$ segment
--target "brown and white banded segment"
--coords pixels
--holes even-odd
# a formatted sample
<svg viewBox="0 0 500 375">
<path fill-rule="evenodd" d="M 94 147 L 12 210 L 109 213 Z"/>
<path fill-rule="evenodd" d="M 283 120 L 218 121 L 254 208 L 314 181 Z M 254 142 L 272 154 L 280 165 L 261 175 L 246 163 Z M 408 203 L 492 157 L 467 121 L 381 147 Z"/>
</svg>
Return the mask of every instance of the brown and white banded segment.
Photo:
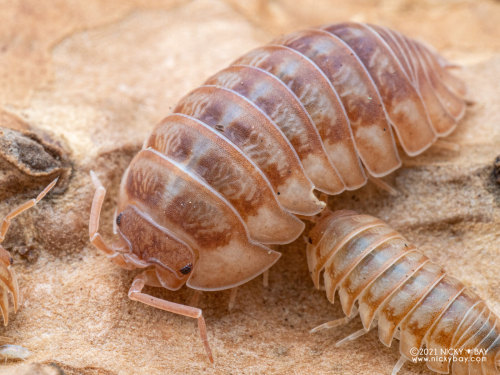
<svg viewBox="0 0 500 375">
<path fill-rule="evenodd" d="M 304 229 L 304 224 L 292 214 L 283 209 L 264 174 L 244 153 L 229 140 L 218 135 L 217 131 L 197 120 L 187 116 L 173 113 L 156 126 L 145 144 L 146 148 L 151 148 L 182 165 L 185 169 L 195 173 L 199 176 L 224 197 L 234 207 L 246 224 L 251 237 L 262 243 L 288 243 L 291 238 L 297 238 Z"/>
<path fill-rule="evenodd" d="M 116 219 L 117 239 L 113 245 L 107 246 L 97 231 L 100 209 L 106 192 L 94 174 L 93 179 L 97 188 L 92 209 L 89 231 L 92 242 L 122 267 L 147 269 L 134 280 L 129 294 L 131 298 L 174 312 L 197 318 L 205 345 L 209 352 L 201 310 L 154 299 L 141 292 L 143 286 L 150 285 L 176 290 L 185 284 L 197 290 L 221 290 L 235 287 L 264 272 L 277 260 L 278 254 L 263 245 L 289 243 L 298 237 L 304 226 L 294 215 L 312 216 L 320 212 L 326 205 L 315 196 L 314 189 L 331 195 L 362 187 L 369 177 L 383 177 L 401 166 L 397 143 L 410 155 L 421 153 L 440 137 L 453 130 L 465 107 L 463 84 L 448 72 L 450 65 L 428 48 L 393 31 L 368 25 L 349 23 L 302 31 L 279 38 L 270 44 L 251 51 L 186 95 L 154 130 L 132 162 L 122 180 Z"/>
<path fill-rule="evenodd" d="M 445 274 L 441 267 L 433 263 L 402 236 L 381 220 L 371 216 L 358 214 L 352 211 L 324 212 L 310 233 L 307 254 L 309 268 L 316 288 L 320 288 L 322 279 L 329 301 L 333 304 L 336 291 L 339 296 L 342 308 L 347 317 L 318 327 L 329 328 L 353 318 L 359 313 L 364 328 L 350 337 L 357 337 L 378 326 L 378 335 L 381 342 L 390 348 L 393 338 L 398 338 L 401 357 L 392 373 L 396 374 L 406 360 L 414 361 L 418 356 L 419 349 L 427 348 L 426 365 L 433 371 L 440 373 L 487 375 L 500 375 L 500 321 L 477 295 L 457 280 Z M 451 355 L 449 350 L 455 350 L 455 356 Z"/>
</svg>

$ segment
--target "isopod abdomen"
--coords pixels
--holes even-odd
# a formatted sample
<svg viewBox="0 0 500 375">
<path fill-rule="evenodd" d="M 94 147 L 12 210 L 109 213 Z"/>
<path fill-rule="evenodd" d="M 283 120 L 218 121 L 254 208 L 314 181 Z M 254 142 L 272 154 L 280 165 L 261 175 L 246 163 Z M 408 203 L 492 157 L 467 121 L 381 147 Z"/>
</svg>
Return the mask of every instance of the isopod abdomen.
<svg viewBox="0 0 500 375">
<path fill-rule="evenodd" d="M 417 155 L 453 130 L 465 111 L 465 86 L 449 72 L 450 64 L 422 44 L 382 27 L 352 23 L 345 23 L 290 34 L 243 56 L 183 98 L 175 107 L 173 112 L 156 126 L 124 174 L 119 194 L 116 221 L 117 240 L 113 245 L 107 246 L 97 231 L 100 211 L 105 191 L 94 173 L 92 177 L 97 188 L 92 209 L 89 230 L 91 241 L 122 267 L 147 269 L 134 280 L 128 296 L 133 299 L 198 319 L 205 344 L 206 336 L 201 310 L 156 299 L 141 292 L 145 284 L 176 290 L 185 284 L 195 290 L 219 290 L 237 287 L 267 270 L 276 262 L 280 254 L 263 245 L 290 243 L 300 235 L 305 225 L 293 214 L 309 216 L 319 213 L 326 205 L 314 195 L 314 189 L 327 194 L 337 194 L 364 186 L 368 176 L 375 178 L 387 175 L 401 165 L 396 142 L 410 155 Z"/>
<path fill-rule="evenodd" d="M 328 300 L 333 304 L 336 291 L 339 296 L 342 308 L 347 317 L 318 327 L 323 328 L 333 327 L 338 323 L 350 320 L 359 314 L 364 328 L 350 337 L 357 337 L 378 326 L 378 336 L 383 345 L 390 346 L 393 338 L 399 339 L 400 358 L 392 374 L 396 374 L 406 360 L 414 361 L 423 355 L 428 368 L 439 373 L 449 373 L 451 363 L 452 374 L 498 375 L 500 371 L 500 321 L 477 295 L 453 277 L 446 275 L 442 268 L 433 263 L 402 236 L 380 219 L 350 211 L 338 211 L 323 214 L 309 234 L 309 243 L 307 247 L 307 256 L 310 273 L 317 289 L 323 282 Z"/>
</svg>

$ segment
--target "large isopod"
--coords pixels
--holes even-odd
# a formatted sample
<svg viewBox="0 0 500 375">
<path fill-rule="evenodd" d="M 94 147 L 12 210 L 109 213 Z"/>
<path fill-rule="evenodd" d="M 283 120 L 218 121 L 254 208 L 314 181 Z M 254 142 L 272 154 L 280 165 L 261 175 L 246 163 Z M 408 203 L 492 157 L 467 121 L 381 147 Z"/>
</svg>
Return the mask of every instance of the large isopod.
<svg viewBox="0 0 500 375">
<path fill-rule="evenodd" d="M 115 220 L 117 236 L 113 244 L 107 245 L 98 232 L 99 218 L 105 190 L 94 173 L 93 180 L 96 187 L 89 226 L 90 241 L 119 265 L 128 269 L 141 268 L 145 270 L 134 279 L 129 292 L 129 298 L 175 313 L 198 319 L 200 334 L 210 359 L 212 359 L 201 309 L 157 299 L 141 291 L 146 284 L 176 291 L 184 285 L 199 291 L 213 291 L 234 288 L 266 272 L 281 255 L 264 245 L 290 243 L 302 233 L 304 225 L 294 214 L 309 216 L 319 213 L 326 205 L 314 195 L 314 190 L 328 194 L 337 194 L 364 186 L 369 176 L 376 181 L 401 166 L 397 143 L 409 156 L 417 155 L 454 130 L 465 111 L 465 85 L 449 72 L 454 67 L 423 44 L 383 27 L 353 23 L 343 23 L 289 34 L 244 55 L 183 98 L 170 115 L 157 125 L 123 175 Z"/>
<path fill-rule="evenodd" d="M 323 284 L 329 301 L 333 303 L 337 291 L 345 317 L 322 325 L 312 330 L 334 327 L 348 322 L 359 314 L 364 327 L 338 343 L 356 338 L 378 326 L 378 336 L 383 345 L 390 346 L 394 337 L 399 340 L 400 358 L 391 374 L 396 375 L 406 361 L 425 362 L 430 370 L 440 373 L 449 373 L 450 367 L 453 375 L 500 375 L 500 320 L 475 293 L 454 278 L 446 275 L 442 268 L 432 262 L 401 235 L 381 220 L 372 216 L 359 214 L 353 211 L 324 212 L 310 233 L 307 249 L 308 266 L 314 283 L 318 289 Z"/>
</svg>

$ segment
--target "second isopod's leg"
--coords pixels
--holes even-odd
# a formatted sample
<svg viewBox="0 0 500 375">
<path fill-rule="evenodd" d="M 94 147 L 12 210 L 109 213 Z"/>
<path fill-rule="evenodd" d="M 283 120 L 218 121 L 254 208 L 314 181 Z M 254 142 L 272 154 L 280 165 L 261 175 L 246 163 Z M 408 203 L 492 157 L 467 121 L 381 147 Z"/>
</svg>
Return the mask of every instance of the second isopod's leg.
<svg viewBox="0 0 500 375">
<path fill-rule="evenodd" d="M 201 309 L 168 301 L 154 297 L 141 292 L 145 285 L 156 286 L 161 286 L 153 270 L 146 270 L 134 278 L 134 280 L 129 290 L 128 295 L 130 299 L 173 313 L 197 319 L 200 336 L 204 345 L 207 354 L 209 358 L 210 362 L 214 362 L 211 350 L 208 341 L 205 321 Z"/>
<path fill-rule="evenodd" d="M 0 243 L 2 243 L 4 239 L 10 225 L 12 219 L 28 209 L 36 205 L 54 186 L 57 182 L 58 178 L 54 179 L 37 197 L 26 202 L 16 208 L 9 213 L 3 220 L 0 227 Z"/>
<path fill-rule="evenodd" d="M 399 191 L 388 183 L 383 180 L 380 178 L 373 177 L 369 175 L 367 178 L 379 188 L 387 192 L 391 195 L 396 197 L 399 193 Z"/>
<path fill-rule="evenodd" d="M 19 288 L 15 272 L 12 268 L 12 258 L 9 252 L 0 245 L 0 308 L 4 321 L 4 325 L 8 325 L 8 301 L 7 290 L 12 294 L 14 303 L 14 311 L 17 311 L 19 302 Z M 54 187 L 58 180 L 56 177 L 36 198 L 29 200 L 17 207 L 7 214 L 0 224 L 0 244 L 3 242 L 10 226 L 11 220 L 25 211 L 34 206 Z"/>
<path fill-rule="evenodd" d="M 348 323 L 354 318 L 357 316 L 358 312 L 357 308 L 354 308 L 353 311 L 350 316 L 348 316 L 324 323 L 310 330 L 310 333 L 314 333 L 320 331 L 320 330 L 329 329 L 344 325 Z"/>
<path fill-rule="evenodd" d="M 335 343 L 335 346 L 338 347 L 350 341 L 353 341 L 362 336 L 368 333 L 373 327 L 372 327 L 369 329 L 368 330 L 363 328 L 355 332 L 340 340 Z"/>
<path fill-rule="evenodd" d="M 406 362 L 406 358 L 402 356 L 400 356 L 399 360 L 398 360 L 393 369 L 391 373 L 391 375 L 397 375 L 400 370 Z"/>
<path fill-rule="evenodd" d="M 449 151 L 456 152 L 460 151 L 460 145 L 457 143 L 452 142 L 440 139 L 439 139 L 434 142 L 433 147 L 444 150 Z"/>
</svg>

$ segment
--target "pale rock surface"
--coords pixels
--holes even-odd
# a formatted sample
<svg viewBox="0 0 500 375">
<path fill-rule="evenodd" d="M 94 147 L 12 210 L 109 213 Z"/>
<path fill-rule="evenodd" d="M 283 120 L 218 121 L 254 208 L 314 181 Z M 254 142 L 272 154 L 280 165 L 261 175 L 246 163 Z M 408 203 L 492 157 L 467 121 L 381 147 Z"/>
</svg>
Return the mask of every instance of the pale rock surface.
<svg viewBox="0 0 500 375">
<path fill-rule="evenodd" d="M 22 294 L 21 307 L 1 333 L 34 353 L 26 362 L 0 362 L 0 374 L 161 374 L 196 373 L 219 374 L 389 374 L 398 357 L 397 345 L 386 349 L 373 332 L 344 347 L 335 348 L 333 343 L 362 326 L 358 319 L 339 329 L 312 335 L 307 332 L 318 324 L 343 316 L 339 304 L 329 305 L 323 292 L 315 290 L 308 274 L 302 239 L 279 249 L 284 255 L 271 271 L 269 288 L 264 288 L 260 278 L 240 288 L 235 310 L 227 312 L 228 292 L 206 293 L 201 300 L 217 365 L 209 365 L 193 321 L 129 301 L 126 294 L 135 273 L 117 268 L 88 243 L 87 224 L 93 191 L 88 172 L 95 169 L 108 189 L 102 220 L 103 233 L 109 236 L 117 189 L 122 172 L 156 122 L 169 113 L 170 108 L 191 89 L 249 49 L 254 48 L 283 33 L 310 26 L 347 20 L 364 21 L 386 25 L 430 44 L 449 59 L 465 66 L 457 72 L 467 82 L 473 102 L 457 131 L 447 139 L 460 145 L 459 153 L 432 148 L 417 158 L 404 158 L 404 167 L 386 179 L 402 193 L 394 198 L 372 186 L 330 198 L 330 208 L 348 208 L 382 217 L 418 245 L 425 253 L 483 297 L 498 315 L 500 310 L 500 186 L 493 176 L 493 163 L 500 150 L 500 2 L 484 0 L 442 1 L 399 0 L 389 1 L 298 0 L 252 1 L 223 0 L 171 1 L 128 0 L 43 2 L 25 0 L 0 2 L 0 126 L 43 131 L 64 146 L 73 169 L 66 188 L 56 191 L 16 220 L 4 244 L 13 254 Z M 35 180 L 28 190 L 23 187 L 0 202 L 0 215 L 38 193 L 46 182 Z M 152 294 L 179 302 L 188 301 L 193 291 L 184 289 L 177 293 L 151 289 Z M 422 365 L 406 365 L 400 374 L 431 373 Z"/>
</svg>

